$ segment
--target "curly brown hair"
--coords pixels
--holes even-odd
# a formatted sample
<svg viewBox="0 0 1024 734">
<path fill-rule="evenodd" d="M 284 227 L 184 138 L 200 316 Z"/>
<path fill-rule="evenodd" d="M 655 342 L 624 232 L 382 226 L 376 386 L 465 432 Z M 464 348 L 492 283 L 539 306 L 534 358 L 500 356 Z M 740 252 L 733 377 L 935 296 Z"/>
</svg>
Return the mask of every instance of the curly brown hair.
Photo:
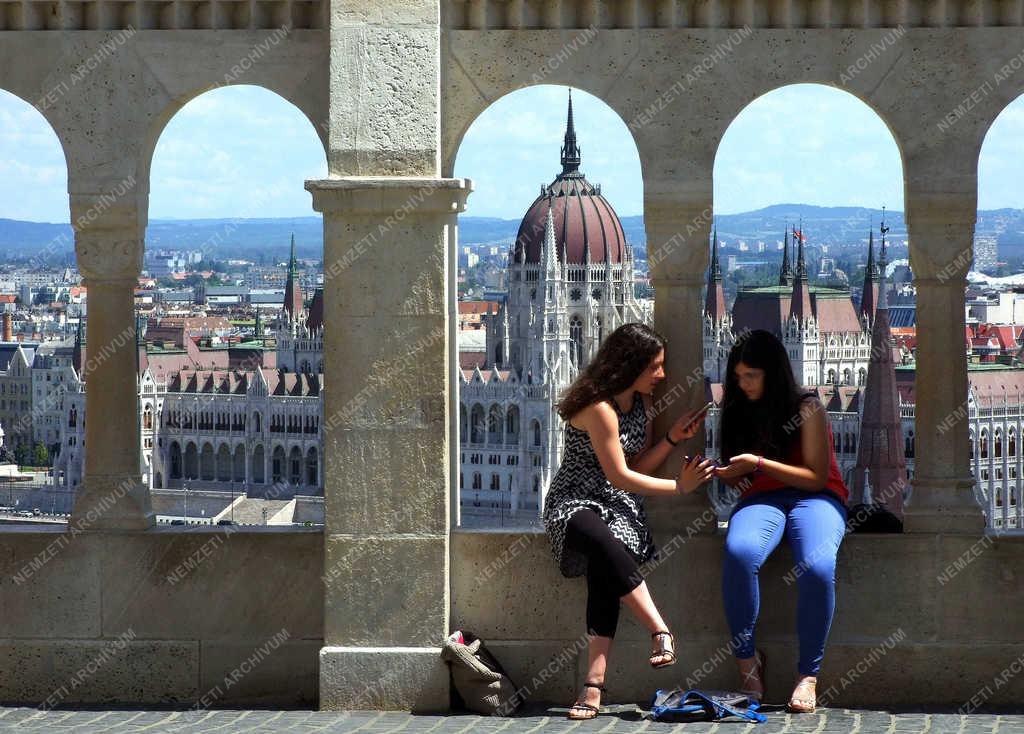
<svg viewBox="0 0 1024 734">
<path fill-rule="evenodd" d="M 630 387 L 668 342 L 664 337 L 649 327 L 639 322 L 632 322 L 620 326 L 604 340 L 594 358 L 566 390 L 558 403 L 557 410 L 560 417 L 567 421 L 582 409 L 599 401 L 606 400 Z"/>
</svg>

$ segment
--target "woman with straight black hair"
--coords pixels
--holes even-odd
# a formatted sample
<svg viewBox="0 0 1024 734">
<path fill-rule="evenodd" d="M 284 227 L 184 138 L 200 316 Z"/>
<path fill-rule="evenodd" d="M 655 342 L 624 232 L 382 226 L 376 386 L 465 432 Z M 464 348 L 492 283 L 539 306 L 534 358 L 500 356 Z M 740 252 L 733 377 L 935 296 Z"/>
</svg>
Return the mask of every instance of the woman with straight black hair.
<svg viewBox="0 0 1024 734">
<path fill-rule="evenodd" d="M 785 534 L 793 551 L 798 587 L 798 614 L 799 660 L 795 687 L 786 708 L 793 713 L 812 713 L 816 705 L 816 681 L 835 607 L 835 558 L 845 533 L 847 492 L 834 455 L 831 430 L 824 408 L 812 392 L 802 390 L 796 384 L 786 349 L 774 334 L 756 329 L 740 340 L 729 353 L 720 420 L 721 456 L 729 458 L 713 471 L 727 483 L 741 489 L 740 500 L 732 512 L 726 540 L 722 578 L 724 605 L 745 693 L 760 700 L 764 693 L 764 654 L 754 646 L 754 631 L 759 609 L 758 570 Z"/>
<path fill-rule="evenodd" d="M 670 496 L 692 492 L 711 477 L 712 462 L 695 456 L 674 480 L 651 476 L 663 463 L 677 443 L 695 435 L 704 417 L 695 410 L 680 416 L 665 435 L 655 440 L 652 434 L 652 395 L 656 385 L 664 379 L 665 339 L 644 324 L 630 322 L 613 331 L 601 345 L 595 357 L 564 394 L 557 409 L 566 426 L 563 460 L 551 483 L 544 505 L 543 520 L 560 570 L 565 577 L 586 575 L 588 592 L 586 618 L 589 641 L 589 663 L 583 691 L 568 713 L 570 719 L 589 719 L 597 715 L 610 650 L 622 601 L 651 633 L 655 646 L 648 662 L 657 669 L 675 663 L 674 639 L 654 604 L 639 566 L 655 556 L 655 548 L 646 523 L 643 495 Z"/>
</svg>

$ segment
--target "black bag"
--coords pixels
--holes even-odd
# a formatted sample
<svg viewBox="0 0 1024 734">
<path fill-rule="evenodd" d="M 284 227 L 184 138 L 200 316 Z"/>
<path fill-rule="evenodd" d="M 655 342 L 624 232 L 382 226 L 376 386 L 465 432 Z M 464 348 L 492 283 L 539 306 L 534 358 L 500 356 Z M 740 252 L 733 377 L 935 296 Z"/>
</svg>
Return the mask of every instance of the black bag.
<svg viewBox="0 0 1024 734">
<path fill-rule="evenodd" d="M 903 522 L 883 505 L 875 503 L 869 504 L 857 504 L 848 509 L 847 529 L 854 533 L 903 533 Z"/>
</svg>

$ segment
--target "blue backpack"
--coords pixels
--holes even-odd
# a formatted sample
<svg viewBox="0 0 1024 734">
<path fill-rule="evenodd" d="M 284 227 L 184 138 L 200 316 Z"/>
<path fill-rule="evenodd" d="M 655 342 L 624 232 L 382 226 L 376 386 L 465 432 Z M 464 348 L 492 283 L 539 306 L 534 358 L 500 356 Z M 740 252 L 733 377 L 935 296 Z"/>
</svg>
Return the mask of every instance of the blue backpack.
<svg viewBox="0 0 1024 734">
<path fill-rule="evenodd" d="M 651 705 L 651 716 L 654 720 L 671 722 L 706 721 L 719 720 L 729 716 L 736 716 L 747 721 L 761 723 L 767 722 L 767 716 L 758 712 L 760 703 L 741 693 L 725 691 L 674 688 L 670 690 L 657 689 Z"/>
</svg>

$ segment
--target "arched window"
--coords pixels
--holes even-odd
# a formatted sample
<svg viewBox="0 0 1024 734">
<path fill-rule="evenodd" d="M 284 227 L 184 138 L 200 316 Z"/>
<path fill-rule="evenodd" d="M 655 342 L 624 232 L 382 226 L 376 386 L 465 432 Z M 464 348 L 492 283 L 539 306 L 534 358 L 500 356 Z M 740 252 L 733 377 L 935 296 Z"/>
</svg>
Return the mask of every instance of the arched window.
<svg viewBox="0 0 1024 734">
<path fill-rule="evenodd" d="M 603 340 L 603 322 L 601 318 L 597 317 L 595 320 L 597 343 L 599 346 Z"/>
<path fill-rule="evenodd" d="M 180 446 L 177 441 L 172 441 L 170 448 L 171 469 L 170 478 L 173 480 L 182 478 L 182 454 Z"/>
<path fill-rule="evenodd" d="M 143 422 L 143 428 L 149 430 L 153 429 L 153 414 L 151 405 L 147 404 L 144 409 Z"/>
<path fill-rule="evenodd" d="M 473 484 L 472 489 L 478 490 L 482 488 L 481 474 L 478 472 L 474 472 L 473 477 Z"/>
<path fill-rule="evenodd" d="M 260 484 L 265 484 L 265 458 L 263 446 L 259 444 L 253 449 L 251 463 L 251 474 L 253 483 Z"/>
<path fill-rule="evenodd" d="M 573 357 L 578 367 L 582 367 L 583 347 L 583 325 L 581 319 L 575 315 L 570 319 L 569 333 Z"/>
<path fill-rule="evenodd" d="M 311 448 L 307 451 L 306 462 L 306 484 L 313 487 L 318 486 L 318 457 L 316 448 Z"/>
<path fill-rule="evenodd" d="M 289 483 L 294 486 L 301 485 L 303 476 L 302 467 L 303 463 L 302 452 L 298 446 L 293 447 L 289 455 Z"/>
<path fill-rule="evenodd" d="M 905 458 L 914 458 L 915 445 L 914 430 L 909 430 L 905 438 Z"/>
<path fill-rule="evenodd" d="M 969 432 L 969 457 L 972 461 L 975 457 L 975 438 L 973 432 Z"/>
<path fill-rule="evenodd" d="M 984 459 L 988 459 L 988 437 L 987 430 L 983 428 L 980 434 L 980 458 Z"/>
<path fill-rule="evenodd" d="M 518 406 L 512 405 L 507 410 L 506 414 L 505 437 L 505 443 L 509 445 L 516 445 L 519 441 L 519 410 Z"/>
<path fill-rule="evenodd" d="M 852 375 L 851 370 L 848 368 L 844 369 L 843 376 L 843 384 L 848 384 L 846 385 L 852 384 Z"/>
<path fill-rule="evenodd" d="M 533 481 L 533 486 L 532 491 L 535 493 L 539 491 L 540 481 L 539 477 L 538 476 L 534 476 Z"/>
<path fill-rule="evenodd" d="M 490 483 L 490 490 L 500 490 L 500 478 L 498 474 L 492 472 Z"/>
<path fill-rule="evenodd" d="M 503 425 L 504 421 L 501 407 L 495 404 L 490 407 L 487 428 L 487 442 L 490 444 L 496 444 L 501 443 Z"/>
<path fill-rule="evenodd" d="M 864 386 L 866 383 L 866 377 L 867 373 L 866 369 L 861 367 L 858 372 L 858 383 L 857 381 L 858 386 Z"/>
<path fill-rule="evenodd" d="M 834 384 L 836 380 L 836 373 L 834 369 L 829 369 L 827 376 L 827 384 Z"/>
<path fill-rule="evenodd" d="M 534 419 L 531 423 L 531 427 L 533 436 L 533 445 L 537 447 L 541 446 L 541 425 L 538 420 Z"/>
<path fill-rule="evenodd" d="M 1010 428 L 1008 432 L 1008 456 L 1012 457 L 1016 456 L 1016 437 L 1014 428 Z"/>
<path fill-rule="evenodd" d="M 484 442 L 484 411 L 483 406 L 479 404 L 475 404 L 471 409 L 470 418 L 470 443 L 475 443 L 479 444 Z"/>
<path fill-rule="evenodd" d="M 460 432 L 460 442 L 465 443 L 467 439 L 467 412 L 464 404 L 460 404 L 459 424 Z"/>
<path fill-rule="evenodd" d="M 272 468 L 271 479 L 272 483 L 277 484 L 284 481 L 285 463 L 285 453 L 283 447 L 277 446 L 274 450 L 272 456 Z"/>
<path fill-rule="evenodd" d="M 994 458 L 1002 458 L 1002 433 L 1000 428 L 996 428 L 994 434 Z"/>
</svg>

